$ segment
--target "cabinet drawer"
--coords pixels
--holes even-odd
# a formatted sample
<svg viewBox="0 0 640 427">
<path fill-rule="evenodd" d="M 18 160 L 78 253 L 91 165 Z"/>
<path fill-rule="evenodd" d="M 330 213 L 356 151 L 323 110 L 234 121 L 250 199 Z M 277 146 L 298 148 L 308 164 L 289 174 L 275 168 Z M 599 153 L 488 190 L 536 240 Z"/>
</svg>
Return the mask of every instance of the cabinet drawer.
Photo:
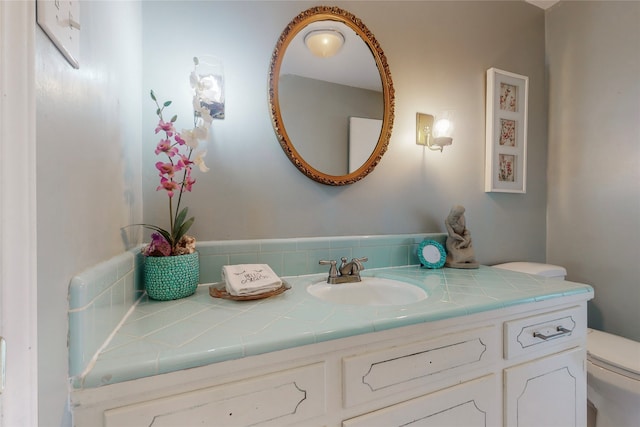
<svg viewBox="0 0 640 427">
<path fill-rule="evenodd" d="M 108 427 L 145 426 L 212 425 L 237 426 L 256 425 L 285 425 L 294 423 L 298 424 L 306 419 L 324 414 L 325 410 L 325 367 L 323 362 L 301 367 L 213 387 L 197 390 L 168 397 L 108 410 L 104 412 L 104 425 Z"/>
<path fill-rule="evenodd" d="M 357 417 L 343 421 L 342 427 L 401 426 L 413 425 L 427 427 L 455 426 L 478 427 L 495 426 L 499 425 L 500 410 L 496 377 L 494 374 L 474 380 L 382 409 Z"/>
<path fill-rule="evenodd" d="M 491 326 L 444 336 L 403 346 L 389 348 L 364 354 L 343 358 L 344 388 L 343 403 L 346 408 L 377 398 L 391 395 L 420 386 L 425 390 L 433 390 L 438 386 L 443 387 L 447 385 L 437 382 L 448 381 L 452 384 L 460 382 L 458 375 L 488 364 L 500 354 L 497 329 Z"/>
<path fill-rule="evenodd" d="M 539 351 L 578 339 L 586 337 L 586 307 L 576 306 L 570 308 L 505 322 L 504 327 L 504 359 L 510 359 L 528 353 Z"/>
</svg>

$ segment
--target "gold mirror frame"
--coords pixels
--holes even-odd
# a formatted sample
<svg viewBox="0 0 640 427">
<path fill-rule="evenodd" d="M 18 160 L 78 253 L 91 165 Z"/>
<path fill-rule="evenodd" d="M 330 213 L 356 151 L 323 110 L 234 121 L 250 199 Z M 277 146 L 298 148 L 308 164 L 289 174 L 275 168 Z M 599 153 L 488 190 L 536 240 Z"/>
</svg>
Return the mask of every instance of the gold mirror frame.
<svg viewBox="0 0 640 427">
<path fill-rule="evenodd" d="M 280 145 L 292 163 L 306 176 L 318 182 L 328 185 L 338 186 L 351 184 L 360 180 L 370 173 L 380 161 L 388 146 L 394 119 L 394 90 L 388 64 L 383 51 L 376 39 L 360 19 L 348 12 L 337 7 L 319 6 L 305 10 L 292 20 L 284 30 L 278 40 L 271 59 L 269 75 L 269 99 L 272 123 Z M 373 151 L 366 162 L 355 171 L 344 175 L 329 175 L 317 170 L 301 157 L 293 145 L 285 129 L 280 109 L 278 93 L 280 70 L 286 49 L 295 36 L 309 24 L 323 20 L 329 20 L 342 22 L 356 32 L 367 45 L 371 51 L 380 75 L 383 92 L 384 111 L 382 127 L 378 141 Z"/>
</svg>

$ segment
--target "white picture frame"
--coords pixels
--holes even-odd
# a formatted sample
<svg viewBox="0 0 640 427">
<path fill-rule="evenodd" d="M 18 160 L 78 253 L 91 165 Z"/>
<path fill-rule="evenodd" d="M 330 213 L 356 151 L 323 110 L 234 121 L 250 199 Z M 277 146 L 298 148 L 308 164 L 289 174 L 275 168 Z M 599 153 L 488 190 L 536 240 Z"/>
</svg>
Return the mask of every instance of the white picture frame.
<svg viewBox="0 0 640 427">
<path fill-rule="evenodd" d="M 528 77 L 490 67 L 487 73 L 485 173 L 485 192 L 526 193 L 528 93 Z"/>
</svg>

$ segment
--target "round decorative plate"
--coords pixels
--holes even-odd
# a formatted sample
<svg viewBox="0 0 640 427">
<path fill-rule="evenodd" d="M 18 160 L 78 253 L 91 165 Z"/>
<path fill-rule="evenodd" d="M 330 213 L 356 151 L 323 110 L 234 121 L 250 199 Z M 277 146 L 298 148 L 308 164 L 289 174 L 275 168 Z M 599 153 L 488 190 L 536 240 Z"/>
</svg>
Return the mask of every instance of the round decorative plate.
<svg viewBox="0 0 640 427">
<path fill-rule="evenodd" d="M 431 240 L 425 240 L 418 246 L 418 256 L 422 265 L 423 266 L 429 268 L 440 268 L 444 266 L 446 259 L 446 252 L 443 246 L 438 242 Z"/>
</svg>

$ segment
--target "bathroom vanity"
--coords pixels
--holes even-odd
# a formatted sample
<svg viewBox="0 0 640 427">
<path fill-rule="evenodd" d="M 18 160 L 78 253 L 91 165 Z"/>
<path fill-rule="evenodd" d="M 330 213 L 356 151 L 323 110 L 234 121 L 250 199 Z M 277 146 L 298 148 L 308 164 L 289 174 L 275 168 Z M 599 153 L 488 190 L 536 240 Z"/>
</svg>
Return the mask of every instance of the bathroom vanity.
<svg viewBox="0 0 640 427">
<path fill-rule="evenodd" d="M 345 305 L 320 300 L 306 292 L 310 285 L 326 279 L 326 275 L 286 277 L 292 289 L 274 298 L 250 302 L 238 302 L 210 298 L 207 286 L 201 286 L 193 297 L 171 302 L 142 301 L 130 313 L 84 374 L 71 380 L 75 387 L 70 396 L 76 426 L 176 426 L 206 425 L 227 426 L 262 425 L 343 426 L 347 427 L 409 425 L 519 426 L 546 425 L 583 426 L 586 422 L 586 302 L 594 296 L 590 286 L 481 266 L 478 270 L 430 270 L 408 266 L 366 271 L 362 274 L 399 280 L 422 288 L 429 297 L 411 304 L 389 306 Z"/>
</svg>

